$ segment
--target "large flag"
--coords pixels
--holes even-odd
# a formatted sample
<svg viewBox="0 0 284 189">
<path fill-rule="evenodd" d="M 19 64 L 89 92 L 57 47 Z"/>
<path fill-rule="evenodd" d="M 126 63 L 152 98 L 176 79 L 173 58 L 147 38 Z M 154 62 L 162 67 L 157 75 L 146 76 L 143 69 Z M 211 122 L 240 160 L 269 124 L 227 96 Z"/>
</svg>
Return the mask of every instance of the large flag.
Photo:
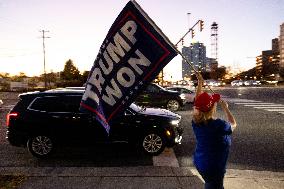
<svg viewBox="0 0 284 189">
<path fill-rule="evenodd" d="M 109 134 L 111 122 L 115 116 L 121 112 L 134 101 L 137 96 L 144 86 L 148 85 L 158 74 L 177 54 L 175 47 L 155 24 L 135 1 L 129 1 L 123 9 L 111 27 L 99 51 L 86 83 L 86 89 L 81 101 L 80 110 L 89 112 L 95 114 L 96 118 L 105 128 Z"/>
</svg>

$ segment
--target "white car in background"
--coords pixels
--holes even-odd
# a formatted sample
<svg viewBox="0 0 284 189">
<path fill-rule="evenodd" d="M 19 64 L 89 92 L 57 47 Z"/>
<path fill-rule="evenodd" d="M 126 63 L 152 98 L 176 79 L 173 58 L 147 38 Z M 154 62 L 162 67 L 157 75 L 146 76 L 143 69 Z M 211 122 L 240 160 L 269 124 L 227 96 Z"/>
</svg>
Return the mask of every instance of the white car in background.
<svg viewBox="0 0 284 189">
<path fill-rule="evenodd" d="M 244 85 L 247 86 L 256 86 L 261 85 L 261 82 L 256 80 L 246 80 L 245 82 L 244 80 Z"/>
<path fill-rule="evenodd" d="M 184 94 L 186 99 L 186 103 L 193 103 L 195 98 L 195 92 L 185 87 L 175 86 L 173 87 L 167 87 L 168 90 L 178 91 L 180 94 Z"/>
<path fill-rule="evenodd" d="M 243 86 L 244 84 L 245 83 L 241 80 L 235 80 L 231 82 L 231 86 L 238 86 L 236 87 L 240 86 Z"/>
</svg>

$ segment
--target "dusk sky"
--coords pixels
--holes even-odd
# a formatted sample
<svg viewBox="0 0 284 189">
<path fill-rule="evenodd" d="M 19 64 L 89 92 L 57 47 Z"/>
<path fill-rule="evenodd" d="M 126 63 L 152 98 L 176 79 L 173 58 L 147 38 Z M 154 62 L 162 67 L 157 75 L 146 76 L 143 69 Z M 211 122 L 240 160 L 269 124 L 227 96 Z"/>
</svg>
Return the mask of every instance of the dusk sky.
<svg viewBox="0 0 284 189">
<path fill-rule="evenodd" d="M 40 30 L 48 30 L 46 42 L 46 71 L 62 71 L 67 60 L 71 59 L 81 72 L 89 70 L 92 66 L 102 42 L 115 19 L 128 1 L 124 0 L 106 0 L 102 1 L 96 0 L 49 0 L 45 1 L 37 0 L 0 0 L 0 73 L 6 73 L 16 74 L 23 72 L 30 76 L 43 74 L 43 55 L 42 40 Z M 211 57 L 211 24 L 216 21 L 219 26 L 218 33 L 218 52 L 219 64 L 236 69 L 246 70 L 255 66 L 255 57 L 261 54 L 261 50 L 271 50 L 271 39 L 280 37 L 280 24 L 284 23 L 284 0 L 174 0 L 136 0 L 174 44 L 187 32 L 188 28 L 201 19 L 205 21 L 205 28 L 203 32 L 196 31 L 196 37 L 192 40 L 189 36 L 185 40 L 185 45 L 189 46 L 190 42 L 201 42 L 205 44 L 207 52 L 207 57 Z M 181 78 L 181 56 L 176 56 L 165 69 L 167 78 L 171 76 L 177 79 Z M 191 13 L 189 17 L 186 13 Z"/>
</svg>

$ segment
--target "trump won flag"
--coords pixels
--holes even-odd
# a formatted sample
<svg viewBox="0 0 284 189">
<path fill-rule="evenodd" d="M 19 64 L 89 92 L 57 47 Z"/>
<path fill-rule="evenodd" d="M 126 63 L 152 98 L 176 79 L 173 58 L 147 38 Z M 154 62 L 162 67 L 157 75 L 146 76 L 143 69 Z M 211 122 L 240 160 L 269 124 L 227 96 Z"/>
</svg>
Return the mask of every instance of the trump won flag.
<svg viewBox="0 0 284 189">
<path fill-rule="evenodd" d="M 133 102 L 144 86 L 148 85 L 158 74 L 177 54 L 174 46 L 155 24 L 147 15 L 135 1 L 129 1 L 120 13 L 111 27 L 101 47 L 92 67 L 86 85 L 86 89 L 81 101 L 80 110 L 94 114 L 96 118 L 105 128 L 108 133 L 111 127 L 112 120 L 128 106 Z"/>
</svg>

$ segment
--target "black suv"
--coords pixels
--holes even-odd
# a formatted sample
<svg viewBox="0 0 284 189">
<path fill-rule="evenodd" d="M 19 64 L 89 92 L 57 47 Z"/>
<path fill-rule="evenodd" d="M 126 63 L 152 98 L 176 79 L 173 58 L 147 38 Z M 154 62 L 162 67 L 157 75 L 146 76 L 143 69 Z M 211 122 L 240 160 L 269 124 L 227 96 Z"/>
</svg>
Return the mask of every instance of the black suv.
<svg viewBox="0 0 284 189">
<path fill-rule="evenodd" d="M 7 124 L 8 128 L 6 137 L 12 146 L 26 146 L 33 156 L 40 157 L 46 157 L 52 153 L 57 146 L 66 145 L 92 145 L 100 143 L 125 142 L 132 144 L 148 154 L 153 155 L 157 155 L 161 153 L 166 146 L 171 147 L 176 144 L 181 142 L 183 129 L 179 126 L 181 120 L 181 116 L 170 111 L 162 109 L 146 108 L 141 108 L 133 103 L 122 113 L 116 117 L 111 126 L 109 135 L 107 135 L 105 129 L 98 123 L 93 115 L 79 112 L 79 107 L 84 90 L 59 89 L 41 92 L 22 93 L 19 97 L 19 101 L 15 106 L 7 115 Z"/>
<path fill-rule="evenodd" d="M 167 110 L 175 111 L 180 110 L 180 109 L 186 102 L 185 95 L 175 91 L 168 90 L 156 84 L 151 83 L 147 86 L 145 90 L 143 90 L 139 96 L 135 99 L 135 102 L 139 105 L 146 106 L 159 107 L 163 107 L 169 109 Z"/>
</svg>

